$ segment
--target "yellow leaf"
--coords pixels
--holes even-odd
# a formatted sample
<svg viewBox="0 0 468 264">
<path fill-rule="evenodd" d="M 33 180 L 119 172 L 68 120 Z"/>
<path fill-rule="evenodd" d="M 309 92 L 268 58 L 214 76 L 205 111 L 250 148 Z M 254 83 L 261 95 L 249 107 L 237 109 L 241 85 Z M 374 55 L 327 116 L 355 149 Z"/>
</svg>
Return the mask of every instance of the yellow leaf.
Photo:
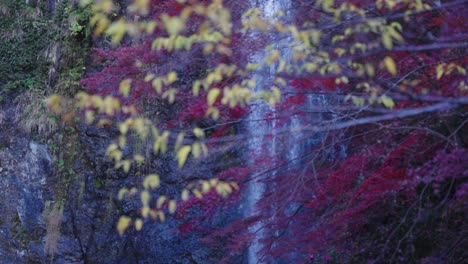
<svg viewBox="0 0 468 264">
<path fill-rule="evenodd" d="M 165 222 L 165 214 L 161 211 L 160 210 L 157 214 L 161 222 Z"/>
<path fill-rule="evenodd" d="M 402 29 L 402 25 L 400 23 L 396 22 L 392 22 L 391 25 L 392 27 L 398 29 L 400 31 L 404 30 Z"/>
<path fill-rule="evenodd" d="M 392 49 L 393 45 L 392 38 L 391 40 L 390 34 L 386 33 L 383 33 L 382 36 L 382 42 L 385 48 L 389 49 L 388 50 Z"/>
<path fill-rule="evenodd" d="M 151 213 L 151 209 L 147 206 L 143 206 L 141 209 L 141 215 L 145 218 L 147 218 L 150 213 Z"/>
<path fill-rule="evenodd" d="M 197 127 L 193 129 L 194 135 L 198 138 L 203 138 L 205 135 L 204 131 L 201 129 Z"/>
<path fill-rule="evenodd" d="M 162 96 L 163 100 L 164 98 L 168 98 L 168 102 L 171 104 L 174 103 L 175 99 L 175 97 L 177 90 L 173 88 L 171 89 L 170 89 L 164 92 Z"/>
<path fill-rule="evenodd" d="M 390 109 L 394 107 L 395 105 L 394 101 L 389 97 L 385 95 L 382 95 L 380 99 L 382 103 L 383 103 L 385 107 L 390 108 Z"/>
<path fill-rule="evenodd" d="M 158 209 L 162 207 L 162 206 L 166 200 L 166 197 L 164 195 L 160 196 L 157 200 L 157 207 Z"/>
<path fill-rule="evenodd" d="M 132 5 L 129 6 L 128 9 L 130 12 L 135 13 L 139 13 L 144 16 L 147 15 L 148 15 L 150 2 L 149 0 L 135 0 Z"/>
<path fill-rule="evenodd" d="M 218 183 L 220 181 L 216 178 L 211 178 L 209 182 L 211 187 L 215 187 Z"/>
<path fill-rule="evenodd" d="M 125 145 L 126 145 L 127 139 L 124 135 L 120 135 L 118 138 L 118 143 L 120 148 L 123 149 L 124 149 Z"/>
<path fill-rule="evenodd" d="M 129 192 L 129 196 L 131 196 L 135 195 L 138 191 L 139 190 L 135 187 L 134 187 L 132 188 L 131 188 Z"/>
<path fill-rule="evenodd" d="M 135 154 L 134 157 L 134 161 L 139 165 L 143 164 L 145 160 L 145 158 L 140 154 Z"/>
<path fill-rule="evenodd" d="M 260 65 L 258 64 L 248 63 L 246 66 L 246 70 L 250 71 L 254 71 L 259 68 Z"/>
<path fill-rule="evenodd" d="M 204 193 L 208 193 L 210 190 L 210 183 L 207 181 L 202 181 L 202 192 Z"/>
<path fill-rule="evenodd" d="M 141 219 L 137 219 L 135 222 L 135 228 L 138 232 L 139 231 L 141 230 L 143 225 L 143 221 Z"/>
<path fill-rule="evenodd" d="M 156 154 L 158 154 L 159 150 L 161 147 L 161 137 L 158 137 L 155 141 L 153 145 L 153 152 Z"/>
<path fill-rule="evenodd" d="M 230 182 L 231 186 L 236 190 L 238 191 L 240 189 L 237 183 L 235 182 Z"/>
<path fill-rule="evenodd" d="M 195 196 L 200 199 L 203 197 L 200 191 L 196 189 L 195 189 L 192 191 Z"/>
<path fill-rule="evenodd" d="M 130 88 L 132 80 L 130 79 L 126 79 L 122 81 L 119 86 L 119 92 L 122 94 L 126 97 L 129 95 Z"/>
<path fill-rule="evenodd" d="M 308 72 L 313 72 L 317 70 L 318 66 L 317 64 L 313 63 L 305 63 L 303 66 L 304 69 Z"/>
<path fill-rule="evenodd" d="M 211 116 L 214 120 L 217 120 L 218 119 L 220 114 L 218 109 L 214 107 L 209 107 L 207 110 L 206 114 L 207 116 Z"/>
<path fill-rule="evenodd" d="M 191 146 L 184 146 L 177 152 L 178 165 L 180 168 L 184 165 L 191 150 Z"/>
<path fill-rule="evenodd" d="M 216 192 L 220 195 L 224 197 L 226 195 L 224 189 L 223 190 L 223 186 L 221 183 L 217 185 L 215 189 L 216 189 Z"/>
<path fill-rule="evenodd" d="M 216 77 L 217 73 L 215 72 L 208 74 L 206 78 L 205 77 L 205 82 L 207 87 L 211 85 L 213 83 L 214 83 L 217 78 Z"/>
<path fill-rule="evenodd" d="M 389 28 L 388 31 L 391 36 L 396 40 L 400 42 L 403 42 L 403 38 L 400 33 L 399 33 L 393 28 Z"/>
<path fill-rule="evenodd" d="M 185 23 L 182 18 L 176 17 L 169 17 L 168 15 L 164 14 L 161 17 L 167 32 L 172 36 L 179 34 L 185 27 Z"/>
<path fill-rule="evenodd" d="M 124 160 L 123 162 L 122 160 L 122 165 L 124 169 L 124 171 L 127 173 L 130 169 L 130 165 L 131 167 L 132 163 L 130 160 Z"/>
<path fill-rule="evenodd" d="M 107 28 L 106 33 L 108 35 L 112 37 L 111 44 L 114 45 L 118 44 L 121 41 L 125 34 L 127 27 L 124 19 L 119 19 L 119 20 L 113 23 Z M 106 23 L 104 19 L 104 26 L 102 27 L 107 26 L 107 21 Z M 98 29 L 99 27 L 101 25 L 98 25 Z"/>
<path fill-rule="evenodd" d="M 355 104 L 357 106 L 363 106 L 365 104 L 365 100 L 362 98 L 355 96 L 351 95 L 350 97 L 352 100 L 354 105 Z"/>
<path fill-rule="evenodd" d="M 277 77 L 275 80 L 275 82 L 279 84 L 279 85 L 286 86 L 287 86 L 287 84 L 285 80 L 283 78 Z"/>
<path fill-rule="evenodd" d="M 160 147 L 161 152 L 164 153 L 167 151 L 167 147 L 169 136 L 170 135 L 169 131 L 164 131 L 162 135 L 160 137 L 161 142 Z"/>
<path fill-rule="evenodd" d="M 193 83 L 193 87 L 192 89 L 194 96 L 198 96 L 199 95 L 200 85 L 201 87 L 201 82 L 198 80 L 197 80 Z"/>
<path fill-rule="evenodd" d="M 156 78 L 152 81 L 152 85 L 155 90 L 159 95 L 162 91 L 162 82 L 161 78 Z"/>
<path fill-rule="evenodd" d="M 168 209 L 170 214 L 171 212 L 171 214 L 175 213 L 176 209 L 176 201 L 174 200 L 170 200 L 168 204 Z"/>
<path fill-rule="evenodd" d="M 101 14 L 102 15 L 95 15 L 94 17 L 96 26 L 94 31 L 94 35 L 98 36 L 99 35 L 106 30 L 111 22 L 105 15 Z M 118 39 L 112 39 L 115 41 Z M 92 21 L 89 22 L 92 23 Z"/>
<path fill-rule="evenodd" d="M 168 84 L 172 84 L 173 83 L 177 80 L 177 76 L 176 72 L 173 71 L 171 72 L 167 75 L 167 80 Z"/>
<path fill-rule="evenodd" d="M 207 101 L 209 106 L 212 106 L 216 100 L 220 93 L 221 92 L 220 89 L 216 88 L 210 90 L 207 96 Z"/>
<path fill-rule="evenodd" d="M 123 156 L 123 153 L 119 150 L 114 150 L 116 151 L 112 151 L 108 156 L 110 156 L 108 157 L 115 160 L 116 162 L 121 160 Z"/>
<path fill-rule="evenodd" d="M 228 194 L 232 193 L 232 188 L 229 184 L 225 183 L 222 184 L 224 190 L 226 194 Z"/>
<path fill-rule="evenodd" d="M 149 34 L 153 33 L 157 25 L 157 22 L 155 21 L 149 21 L 151 22 L 147 22 L 146 25 L 146 33 Z"/>
<path fill-rule="evenodd" d="M 131 222 L 131 218 L 127 216 L 121 216 L 117 224 L 117 229 L 120 235 L 122 235 L 129 226 Z"/>
<path fill-rule="evenodd" d="M 158 175 L 156 174 L 149 174 L 145 179 L 143 183 L 144 188 L 146 189 L 153 188 L 151 189 L 158 188 L 160 185 L 160 179 Z"/>
<path fill-rule="evenodd" d="M 366 63 L 365 65 L 365 69 L 367 73 L 370 77 L 373 77 L 375 74 L 375 70 L 373 66 L 374 65 L 368 64 Z"/>
<path fill-rule="evenodd" d="M 458 65 L 457 65 L 456 66 L 457 71 L 461 74 L 466 75 L 466 71 L 462 66 Z"/>
<path fill-rule="evenodd" d="M 346 50 L 342 48 L 335 48 L 334 52 L 340 57 L 344 54 L 345 54 Z"/>
<path fill-rule="evenodd" d="M 201 152 L 201 150 L 200 143 L 196 143 L 192 144 L 192 153 L 194 157 L 194 158 L 198 158 L 200 156 Z"/>
<path fill-rule="evenodd" d="M 444 64 L 439 64 L 441 65 L 438 65 L 436 70 L 437 72 L 437 80 L 438 80 L 443 76 L 444 72 Z"/>
<path fill-rule="evenodd" d="M 385 65 L 388 71 L 394 76 L 397 74 L 397 70 L 396 65 L 394 61 L 391 57 L 387 56 L 384 60 Z"/>
<path fill-rule="evenodd" d="M 145 190 L 141 192 L 140 197 L 141 201 L 144 206 L 148 206 L 151 199 L 151 196 L 149 192 Z"/>
<path fill-rule="evenodd" d="M 118 197 L 119 200 L 122 200 L 127 192 L 128 192 L 128 189 L 127 188 L 123 188 L 119 190 Z"/>
<path fill-rule="evenodd" d="M 154 79 L 155 75 L 151 73 L 149 74 L 147 74 L 144 79 L 145 82 L 148 82 Z"/>
<path fill-rule="evenodd" d="M 116 150 L 118 150 L 118 148 L 117 144 L 113 143 L 114 144 L 110 144 L 107 148 L 106 153 L 108 155 L 112 152 Z"/>
<path fill-rule="evenodd" d="M 128 132 L 128 124 L 126 123 L 123 123 L 119 124 L 119 129 L 121 134 L 124 135 Z"/>
</svg>

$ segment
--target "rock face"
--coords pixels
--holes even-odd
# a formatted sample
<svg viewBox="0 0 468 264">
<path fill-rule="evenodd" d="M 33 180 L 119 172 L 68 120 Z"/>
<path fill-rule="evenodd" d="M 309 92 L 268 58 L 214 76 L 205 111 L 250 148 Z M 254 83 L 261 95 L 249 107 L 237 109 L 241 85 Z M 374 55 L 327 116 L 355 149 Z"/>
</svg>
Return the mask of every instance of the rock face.
<svg viewBox="0 0 468 264">
<path fill-rule="evenodd" d="M 2 213 L 2 219 L 0 223 L 0 261 L 4 263 L 21 262 L 34 259 L 38 260 L 42 259 L 43 253 L 44 222 L 42 215 L 46 201 L 52 199 L 52 193 L 48 187 L 48 181 L 52 175 L 53 159 L 46 145 L 28 139 L 28 135 L 22 133 L 14 127 L 2 125 L 0 157 L 0 209 Z"/>
<path fill-rule="evenodd" d="M 24 96 L 25 91 L 7 92 L 0 90 L 0 95 L 5 96 L 0 102 L 0 264 L 21 263 L 209 263 L 214 254 L 223 254 L 210 249 L 199 241 L 201 234 L 193 233 L 183 236 L 179 233 L 178 226 L 183 220 L 177 219 L 170 219 L 165 223 L 147 221 L 140 233 L 130 229 L 123 237 L 118 235 L 115 225 L 119 217 L 123 214 L 134 216 L 141 206 L 138 199 L 122 202 L 117 199 L 118 191 L 123 187 L 141 186 L 144 175 L 150 172 L 160 174 L 163 187 L 157 191 L 168 196 L 176 195 L 191 180 L 183 177 L 172 157 L 150 157 L 143 167 L 134 168 L 127 174 L 114 170 L 114 164 L 104 156 L 109 143 L 116 135 L 115 131 L 95 128 L 79 124 L 56 124 L 61 126 L 61 131 L 34 129 L 26 129 L 18 123 L 19 109 L 14 98 L 25 98 L 25 102 L 37 100 L 38 105 L 44 103 L 40 99 Z M 59 70 L 63 51 L 57 45 L 51 45 L 48 60 L 52 62 L 54 72 Z M 236 215 L 224 212 L 216 217 L 208 219 L 204 224 L 222 226 Z M 202 166 L 195 171 L 186 174 L 195 179 L 211 176 L 210 170 Z M 31 105 L 32 115 L 25 115 L 36 123 L 42 123 L 36 115 L 41 115 L 46 120 L 51 121 L 45 110 L 40 112 Z M 46 1 L 52 15 L 61 0 Z M 186 215 L 190 217 L 204 212 L 194 210 Z M 53 86 L 53 74 L 49 75 L 49 85 Z M 42 127 L 38 124 L 34 127 Z"/>
<path fill-rule="evenodd" d="M 7 103 L 0 104 L 0 114 L 5 117 L 0 124 L 0 208 L 2 215 L 0 222 L 0 263 L 209 263 L 214 254 L 219 254 L 200 242 L 201 233 L 192 233 L 182 236 L 177 226 L 185 220 L 169 217 L 165 223 L 148 221 L 140 232 L 131 229 L 123 236 L 118 235 L 115 225 L 121 214 L 134 215 L 141 206 L 139 200 L 121 201 L 117 199 L 118 192 L 122 187 L 141 186 L 145 173 L 157 172 L 161 177 L 163 188 L 157 191 L 168 196 L 176 195 L 187 183 L 188 179 L 183 177 L 172 157 L 153 157 L 141 168 L 132 167 L 129 174 L 114 170 L 114 164 L 107 159 L 105 151 L 109 143 L 116 135 L 115 131 L 86 126 L 79 124 L 71 125 L 64 131 L 51 133 L 47 138 L 26 133 L 15 121 L 15 105 Z M 224 212 L 206 220 L 205 225 L 222 226 L 236 215 Z M 188 173 L 195 178 L 207 177 L 212 173 L 202 166 L 198 170 Z M 203 212 L 193 210 L 186 217 L 193 217 Z"/>
<path fill-rule="evenodd" d="M 209 263 L 208 259 L 213 252 L 199 241 L 200 234 L 193 233 L 182 237 L 177 228 L 182 220 L 171 219 L 165 223 L 153 222 L 145 223 L 143 230 L 139 232 L 130 229 L 123 237 L 117 234 L 115 227 L 118 217 L 122 214 L 132 215 L 141 206 L 137 200 L 124 202 L 117 201 L 116 196 L 120 188 L 140 185 L 145 172 L 133 167 L 131 172 L 126 174 L 115 171 L 112 164 L 105 156 L 105 150 L 112 137 L 112 131 L 100 130 L 93 127 L 77 126 L 72 134 L 64 135 L 61 156 L 65 161 L 65 165 L 61 165 L 61 160 L 53 156 L 53 151 L 45 144 L 33 140 L 17 126 L 5 120 L 1 125 L 0 176 L 0 207 L 2 214 L 0 225 L 0 263 L 201 263 Z M 145 169 L 154 171 L 160 174 L 165 187 L 160 191 L 167 195 L 175 194 L 184 184 L 183 179 L 179 178 L 179 171 L 174 161 L 169 158 L 149 163 Z M 218 218 L 209 220 L 220 224 L 225 223 L 232 216 L 225 214 Z M 10 111 L 4 106 L 0 106 L 1 112 Z M 196 174 L 207 175 L 209 171 L 201 171 Z M 75 162 L 70 166 L 69 161 Z"/>
</svg>

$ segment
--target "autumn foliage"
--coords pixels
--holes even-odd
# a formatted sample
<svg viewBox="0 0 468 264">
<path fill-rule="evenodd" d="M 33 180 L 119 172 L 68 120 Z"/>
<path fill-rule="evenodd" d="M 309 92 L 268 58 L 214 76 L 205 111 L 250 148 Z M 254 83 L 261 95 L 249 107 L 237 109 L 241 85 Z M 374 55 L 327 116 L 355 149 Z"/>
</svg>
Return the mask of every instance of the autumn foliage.
<svg viewBox="0 0 468 264">
<path fill-rule="evenodd" d="M 461 263 L 466 257 L 466 202 L 468 191 L 466 106 L 468 102 L 466 1 L 450 1 L 290 1 L 284 16 L 269 17 L 246 1 L 154 1 L 135 1 L 121 18 L 110 16 L 118 8 L 103 1 L 94 4 L 96 15 L 92 20 L 98 35 L 105 33 L 93 56 L 93 69 L 81 83 L 85 92 L 78 95 L 78 104 L 87 122 L 100 126 L 116 126 L 121 132 L 107 152 L 118 168 L 128 171 L 140 161 L 172 155 L 186 174 L 203 166 L 209 167 L 211 174 L 194 180 L 175 197 L 158 196 L 159 177 L 149 184 L 156 188 L 126 189 L 119 194 L 120 199 L 141 193 L 143 208 L 139 219 L 124 218 L 121 231 L 133 224 L 138 230 L 146 219 L 163 220 L 161 216 L 172 210 L 176 219 L 184 219 L 179 227 L 180 235 L 198 231 L 219 253 L 213 255 L 226 261 L 239 261 L 256 236 L 262 245 L 258 254 L 260 262 L 297 263 L 364 263 L 368 261 L 375 263 Z M 239 214 L 238 220 L 222 226 L 207 226 L 201 223 L 225 210 L 232 210 L 245 199 L 246 190 L 251 182 L 259 182 L 265 186 L 254 215 Z M 138 136 L 149 139 L 153 154 L 127 153 L 123 150 Z M 249 121 L 268 132 L 258 136 L 264 144 L 254 153 L 249 153 Z M 258 104 L 268 106 L 260 120 L 251 120 Z M 259 226 L 262 234 L 259 238 L 251 228 Z M 294 157 L 289 154 L 293 148 L 298 148 Z M 263 59 L 251 59 L 260 54 Z"/>
</svg>

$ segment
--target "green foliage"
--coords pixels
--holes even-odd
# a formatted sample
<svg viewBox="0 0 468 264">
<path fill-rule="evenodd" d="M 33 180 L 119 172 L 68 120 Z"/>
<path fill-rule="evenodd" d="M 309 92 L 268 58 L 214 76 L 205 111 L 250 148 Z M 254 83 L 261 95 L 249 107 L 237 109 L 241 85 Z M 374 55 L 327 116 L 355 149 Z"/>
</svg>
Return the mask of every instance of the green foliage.
<svg viewBox="0 0 468 264">
<path fill-rule="evenodd" d="M 0 83 L 0 91 L 14 90 L 24 88 L 30 89 L 40 85 L 40 80 L 44 80 L 47 75 L 47 70 L 48 62 L 40 58 L 48 42 L 48 24 L 45 18 L 39 15 L 36 10 L 29 7 L 22 1 L 6 1 L 6 14 L 0 16 L 0 48 L 0 74 L 2 77 L 2 83 Z"/>
<path fill-rule="evenodd" d="M 0 93 L 34 89 L 42 89 L 46 88 L 49 68 L 52 62 L 47 57 L 48 49 L 53 42 L 61 41 L 62 47 L 61 54 L 66 53 L 64 65 L 61 72 L 61 80 L 67 80 L 69 85 L 76 84 L 83 74 L 85 69 L 83 59 L 87 54 L 87 46 L 84 42 L 90 37 L 86 25 L 90 15 L 88 9 L 75 6 L 67 1 L 59 5 L 53 18 L 48 12 L 46 6 L 34 8 L 23 1 L 6 0 L 0 3 L 1 14 L 0 19 L 0 62 Z"/>
<path fill-rule="evenodd" d="M 63 161 L 65 160 L 61 159 L 57 162 L 56 167 L 58 168 L 62 168 L 63 167 L 65 162 Z"/>
</svg>

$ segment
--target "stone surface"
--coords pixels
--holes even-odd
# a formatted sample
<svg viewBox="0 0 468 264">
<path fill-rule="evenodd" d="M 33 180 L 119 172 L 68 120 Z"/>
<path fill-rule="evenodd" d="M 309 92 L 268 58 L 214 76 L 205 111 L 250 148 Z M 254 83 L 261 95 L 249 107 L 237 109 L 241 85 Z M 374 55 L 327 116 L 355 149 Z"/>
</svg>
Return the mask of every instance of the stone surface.
<svg viewBox="0 0 468 264">
<path fill-rule="evenodd" d="M 0 166 L 2 169 L 0 173 L 0 209 L 2 212 L 2 219 L 0 222 L 0 259 L 17 259 L 40 260 L 43 256 L 43 243 L 42 239 L 45 233 L 44 224 L 42 213 L 44 209 L 45 201 L 53 199 L 52 194 L 46 183 L 51 176 L 53 161 L 46 145 L 36 142 L 28 140 L 26 135 L 20 133 L 14 133 L 15 137 L 8 138 L 8 145 L 0 150 Z M 3 135 L 4 138 L 8 135 Z"/>
</svg>

